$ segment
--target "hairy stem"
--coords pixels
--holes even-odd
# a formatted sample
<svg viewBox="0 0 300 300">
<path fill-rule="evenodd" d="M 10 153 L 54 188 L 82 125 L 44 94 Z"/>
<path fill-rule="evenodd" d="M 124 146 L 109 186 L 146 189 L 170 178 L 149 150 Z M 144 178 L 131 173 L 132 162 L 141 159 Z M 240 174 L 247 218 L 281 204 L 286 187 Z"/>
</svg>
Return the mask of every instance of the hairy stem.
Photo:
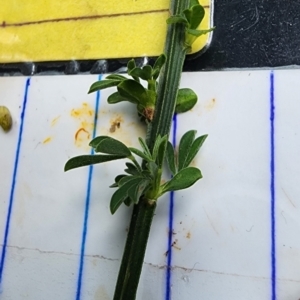
<svg viewBox="0 0 300 300">
<path fill-rule="evenodd" d="M 166 62 L 159 79 L 158 93 L 153 121 L 148 125 L 147 142 L 151 152 L 152 151 L 156 138 L 159 134 L 162 136 L 169 135 L 175 108 L 177 95 L 180 82 L 181 74 L 186 52 L 184 45 L 185 32 L 183 24 L 173 24 L 168 27 L 164 53 L 168 56 Z M 141 199 L 138 204 L 134 206 L 131 222 L 116 286 L 114 300 L 135 300 L 140 276 L 143 264 L 149 234 L 156 206 L 156 201 Z M 189 4 L 189 0 L 172 0 L 170 10 L 172 15 L 180 14 Z"/>
</svg>

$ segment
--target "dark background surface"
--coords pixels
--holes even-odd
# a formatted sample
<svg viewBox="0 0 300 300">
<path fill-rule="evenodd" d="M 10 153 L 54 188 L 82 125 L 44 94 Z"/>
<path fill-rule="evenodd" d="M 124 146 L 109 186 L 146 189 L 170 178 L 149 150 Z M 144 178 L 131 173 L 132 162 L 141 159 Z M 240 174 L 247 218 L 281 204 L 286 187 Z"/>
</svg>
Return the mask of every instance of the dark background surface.
<svg viewBox="0 0 300 300">
<path fill-rule="evenodd" d="M 300 0 L 215 0 L 214 7 L 214 26 L 216 26 L 211 45 L 205 53 L 192 60 L 186 61 L 184 71 L 217 70 L 231 68 L 260 68 L 265 67 L 270 68 L 294 65 L 300 65 Z M 72 74 L 85 73 L 89 72 L 94 74 L 101 73 L 114 72 L 126 65 L 126 60 L 104 60 L 96 61 L 49 62 L 45 63 L 11 64 L 0 64 L 0 75 L 8 75 L 17 74 L 29 75 L 52 72 L 59 73 Z"/>
<path fill-rule="evenodd" d="M 186 63 L 186 70 L 194 71 L 201 70 L 211 70 L 227 68 L 244 68 L 277 67 L 291 65 L 300 65 L 300 0 L 215 0 L 214 21 L 216 28 L 210 48 L 201 56 L 192 61 Z"/>
</svg>

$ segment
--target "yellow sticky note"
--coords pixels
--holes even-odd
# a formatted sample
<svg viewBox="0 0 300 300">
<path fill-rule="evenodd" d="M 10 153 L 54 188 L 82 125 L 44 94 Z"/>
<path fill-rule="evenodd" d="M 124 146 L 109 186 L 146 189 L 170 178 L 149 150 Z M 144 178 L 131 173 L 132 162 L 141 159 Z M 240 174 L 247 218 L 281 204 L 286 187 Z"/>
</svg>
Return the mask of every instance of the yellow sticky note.
<svg viewBox="0 0 300 300">
<path fill-rule="evenodd" d="M 169 16 L 169 0 L 111 0 L 107 1 L 91 0 L 33 0 L 29 1 L 19 0 L 10 1 L 0 0 L 0 62 L 52 61 L 120 58 L 148 56 L 157 56 L 162 54 L 167 27 L 166 20 Z M 210 28 L 212 7 L 209 0 L 202 0 L 201 4 L 205 7 L 206 14 L 201 26 L 204 29 Z M 209 35 L 205 35 L 197 40 L 193 47 L 193 52 L 199 51 L 209 43 Z"/>
</svg>

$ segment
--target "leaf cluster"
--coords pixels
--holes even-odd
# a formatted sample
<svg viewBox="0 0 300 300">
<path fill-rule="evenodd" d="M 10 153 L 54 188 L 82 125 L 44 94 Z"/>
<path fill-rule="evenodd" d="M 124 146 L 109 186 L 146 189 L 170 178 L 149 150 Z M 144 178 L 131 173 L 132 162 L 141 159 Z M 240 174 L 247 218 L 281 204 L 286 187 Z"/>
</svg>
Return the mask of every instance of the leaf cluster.
<svg viewBox="0 0 300 300">
<path fill-rule="evenodd" d="M 158 84 L 157 80 L 164 65 L 167 57 L 163 54 L 156 59 L 154 66 L 146 65 L 142 67 L 138 67 L 133 59 L 128 62 L 127 67 L 127 74 L 132 77 L 129 78 L 119 74 L 112 74 L 107 76 L 106 79 L 98 81 L 92 84 L 89 90 L 89 93 L 112 87 L 116 87 L 118 90 L 110 95 L 107 100 L 109 104 L 113 104 L 125 101 L 135 104 L 138 112 L 141 117 L 148 122 L 151 122 L 153 118 L 157 96 L 157 88 Z M 178 92 L 177 102 L 175 112 L 182 113 L 191 109 L 197 103 L 197 95 L 190 89 L 180 89 Z M 142 80 L 147 82 L 147 89 L 141 83 Z"/>
<path fill-rule="evenodd" d="M 199 26 L 203 19 L 205 15 L 205 9 L 199 4 L 198 0 L 190 0 L 189 8 L 184 10 L 181 14 L 171 16 L 167 20 L 167 24 L 185 24 L 185 45 L 190 53 L 191 47 L 197 38 L 214 30 L 214 28 L 206 29 L 202 30 L 198 29 Z"/>
<path fill-rule="evenodd" d="M 123 202 L 128 206 L 138 203 L 141 197 L 146 197 L 147 199 L 156 200 L 166 192 L 184 189 L 189 187 L 202 177 L 201 171 L 197 168 L 189 166 L 192 161 L 200 149 L 206 138 L 206 135 L 195 138 L 196 130 L 186 132 L 180 141 L 178 155 L 175 155 L 175 150 L 170 142 L 168 141 L 167 136 L 162 137 L 158 136 L 151 152 L 145 141 L 140 137 L 138 140 L 142 150 L 132 147 L 128 147 L 120 141 L 108 136 L 99 136 L 93 139 L 89 145 L 94 149 L 95 155 L 83 155 L 71 158 L 65 165 L 65 171 L 80 167 L 121 159 L 128 159 L 131 161 L 125 163 L 126 167 L 123 174 L 116 176 L 114 182 L 110 187 L 117 188 L 113 194 L 110 203 L 110 210 L 113 215 Z M 165 159 L 173 177 L 168 181 L 161 185 L 162 171 L 164 160 Z M 137 162 L 136 156 L 145 161 L 144 165 Z M 165 150 L 167 155 L 164 157 Z"/>
</svg>

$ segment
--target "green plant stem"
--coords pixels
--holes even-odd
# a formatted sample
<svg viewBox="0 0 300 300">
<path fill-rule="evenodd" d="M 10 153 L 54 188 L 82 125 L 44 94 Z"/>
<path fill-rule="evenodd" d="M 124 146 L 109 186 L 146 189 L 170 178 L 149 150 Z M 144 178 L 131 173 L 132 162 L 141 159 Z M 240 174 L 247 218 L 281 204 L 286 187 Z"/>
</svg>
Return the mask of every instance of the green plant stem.
<svg viewBox="0 0 300 300">
<path fill-rule="evenodd" d="M 140 199 L 139 204 L 134 206 L 134 207 L 124 253 L 115 290 L 114 300 L 133 300 L 136 298 L 136 294 L 145 253 L 149 234 L 156 206 L 156 201 L 144 199 Z"/>
<path fill-rule="evenodd" d="M 183 65 L 186 53 L 186 49 L 184 45 L 185 31 L 183 24 L 173 24 L 168 26 L 165 48 L 165 53 L 167 57 L 166 63 L 161 73 L 158 88 L 158 93 L 153 121 L 148 125 L 147 142 L 151 152 L 156 138 L 159 134 L 162 136 L 169 135 L 175 109 L 176 101 L 181 75 Z M 114 300 L 135 300 L 137 289 L 142 268 L 149 234 L 156 206 L 156 201 L 141 199 L 138 204 L 134 206 L 133 213 L 119 273 L 115 291 Z M 170 12 L 173 15 L 179 14 L 189 6 L 189 0 L 171 0 Z"/>
<path fill-rule="evenodd" d="M 185 34 L 184 26 L 181 24 L 173 24 L 168 27 L 167 37 L 164 51 L 167 57 L 165 65 L 161 72 L 157 94 L 157 98 L 154 115 L 153 122 L 149 124 L 147 141 L 149 149 L 152 150 L 154 144 L 157 136 L 160 134 L 162 136 L 169 135 L 176 104 L 177 97 L 181 76 L 182 69 L 187 51 L 187 49 L 184 44 Z M 189 0 L 171 0 L 171 11 L 172 15 L 180 14 L 183 10 L 187 8 L 189 4 Z"/>
</svg>

